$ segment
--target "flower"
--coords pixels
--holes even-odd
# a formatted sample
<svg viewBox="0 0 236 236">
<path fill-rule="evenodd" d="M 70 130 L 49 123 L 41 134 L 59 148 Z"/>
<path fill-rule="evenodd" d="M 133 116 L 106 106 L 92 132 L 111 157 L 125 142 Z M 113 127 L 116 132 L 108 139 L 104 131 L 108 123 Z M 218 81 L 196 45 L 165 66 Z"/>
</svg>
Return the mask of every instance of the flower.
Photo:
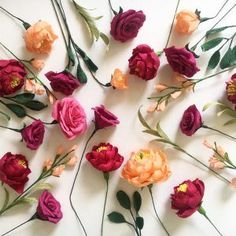
<svg viewBox="0 0 236 236">
<path fill-rule="evenodd" d="M 98 106 L 97 106 L 91 109 L 95 110 L 94 111 L 95 123 L 96 129 L 101 129 L 112 126 L 115 126 L 120 123 L 118 119 L 114 114 L 109 111 L 102 105 Z"/>
<path fill-rule="evenodd" d="M 204 196 L 204 191 L 205 187 L 203 182 L 201 180 L 197 179 L 193 181 L 189 180 L 185 181 L 179 185 L 174 187 L 174 194 L 171 194 L 171 205 L 172 209 L 178 210 L 177 215 L 182 218 L 185 218 L 190 216 L 195 212 L 198 210 L 201 205 L 203 196 Z"/>
<path fill-rule="evenodd" d="M 120 90 L 127 89 L 128 87 L 127 82 L 128 78 L 127 75 L 124 75 L 121 70 L 117 69 L 115 69 L 114 74 L 112 75 L 111 82 L 111 86 L 112 84 L 113 88 L 120 89 Z"/>
<path fill-rule="evenodd" d="M 87 127 L 86 116 L 85 112 L 83 108 L 78 101 L 72 98 L 64 98 L 61 100 L 57 100 L 54 105 L 53 107 L 52 116 L 55 120 L 59 122 L 61 129 L 65 135 L 69 140 L 71 140 L 82 134 L 86 131 Z"/>
<path fill-rule="evenodd" d="M 69 72 L 68 71 L 64 71 L 57 73 L 51 71 L 45 74 L 45 75 L 50 82 L 50 84 L 53 90 L 57 92 L 60 92 L 67 96 L 71 95 L 74 91 L 76 89 L 80 86 L 80 84 L 78 80 Z"/>
<path fill-rule="evenodd" d="M 57 167 L 53 170 L 52 175 L 56 177 L 60 177 L 60 176 L 63 172 L 65 168 L 65 166 L 63 165 L 61 165 Z"/>
<path fill-rule="evenodd" d="M 75 156 L 72 156 L 66 164 L 67 166 L 74 167 L 76 164 L 78 160 L 79 159 Z"/>
<path fill-rule="evenodd" d="M 48 159 L 44 162 L 43 167 L 47 170 L 48 170 L 52 167 L 53 161 L 50 159 Z"/>
<path fill-rule="evenodd" d="M 133 49 L 132 55 L 129 60 L 129 64 L 130 74 L 133 74 L 143 79 L 144 80 L 149 80 L 153 79 L 156 75 L 159 67 L 160 66 L 160 62 L 159 58 L 153 50 L 149 46 L 145 44 L 142 44 Z"/>
<path fill-rule="evenodd" d="M 112 35 L 114 39 L 123 42 L 125 42 L 136 37 L 146 18 L 146 17 L 142 11 L 129 10 L 127 11 L 116 14 L 112 20 L 110 34 Z"/>
<path fill-rule="evenodd" d="M 45 91 L 44 87 L 35 80 L 33 79 L 26 79 L 24 89 L 26 92 L 33 93 L 37 95 L 42 95 L 46 92 Z"/>
<path fill-rule="evenodd" d="M 234 178 L 231 180 L 231 184 L 235 187 L 236 187 L 236 178 Z"/>
<path fill-rule="evenodd" d="M 182 132 L 183 133 L 188 136 L 192 136 L 202 125 L 203 124 L 202 121 L 201 115 L 196 106 L 194 105 L 190 105 L 185 111 L 181 120 L 180 124 L 180 128 Z"/>
<path fill-rule="evenodd" d="M 157 84 L 155 87 L 155 90 L 156 88 L 157 92 L 161 92 L 169 88 L 165 85 L 161 84 Z"/>
<path fill-rule="evenodd" d="M 27 147 L 32 150 L 36 150 L 42 144 L 44 137 L 45 129 L 44 125 L 41 120 L 36 120 L 30 125 L 25 127 L 21 132 L 22 137 L 25 142 Z"/>
<path fill-rule="evenodd" d="M 20 194 L 23 193 L 24 187 L 28 180 L 28 176 L 31 172 L 31 171 L 28 166 L 28 162 L 25 156 L 24 156 L 20 154 L 12 154 L 11 152 L 7 152 L 0 160 L 0 180 L 4 183 L 8 185 Z"/>
<path fill-rule="evenodd" d="M 213 149 L 213 146 L 209 143 L 207 139 L 204 139 L 203 144 L 204 146 L 210 149 Z"/>
<path fill-rule="evenodd" d="M 123 162 L 124 159 L 125 158 L 118 153 L 118 148 L 114 146 L 109 143 L 100 143 L 99 145 L 95 146 L 93 146 L 92 151 L 86 154 L 86 159 L 90 162 L 93 167 L 99 170 L 104 172 L 108 172 L 113 171 L 119 168 Z"/>
<path fill-rule="evenodd" d="M 231 78 L 226 84 L 226 92 L 228 100 L 234 104 L 236 104 L 236 73 L 234 74 L 233 74 Z"/>
<path fill-rule="evenodd" d="M 0 60 L 0 96 L 12 94 L 21 89 L 24 84 L 27 73 L 25 69 L 23 64 L 16 60 L 12 59 L 10 60 Z"/>
<path fill-rule="evenodd" d="M 197 67 L 195 58 L 192 52 L 189 51 L 185 48 L 176 48 L 175 46 L 171 46 L 173 47 L 165 48 L 164 50 L 167 60 L 173 71 L 177 72 L 188 77 L 191 77 L 200 70 L 198 67 Z"/>
<path fill-rule="evenodd" d="M 190 34 L 194 32 L 197 28 L 200 22 L 199 15 L 191 11 L 185 10 L 181 11 L 176 15 L 175 31 L 182 34 Z"/>
<path fill-rule="evenodd" d="M 40 71 L 45 65 L 45 64 L 44 60 L 40 59 L 34 59 L 30 62 L 32 66 L 33 67 L 37 70 Z"/>
<path fill-rule="evenodd" d="M 48 221 L 52 223 L 56 224 L 62 219 L 63 215 L 61 211 L 61 207 L 60 203 L 56 200 L 50 192 L 46 191 L 44 191 L 41 195 L 38 202 L 37 211 L 37 218 L 42 219 L 40 220 Z"/>
<path fill-rule="evenodd" d="M 226 165 L 218 158 L 214 155 L 212 155 L 214 156 L 209 159 L 210 167 L 211 168 L 216 170 L 223 169 Z"/>
<path fill-rule="evenodd" d="M 137 152 L 132 152 L 130 158 L 123 168 L 122 172 L 121 174 L 122 178 L 126 179 L 128 182 L 137 187 L 144 187 L 152 184 L 161 182 L 167 180 L 170 174 L 170 172 L 168 164 L 167 157 L 163 151 L 159 150 L 156 151 L 152 150 L 142 149 Z"/>
<path fill-rule="evenodd" d="M 25 33 L 24 38 L 26 46 L 27 49 L 31 52 L 41 54 L 49 54 L 51 51 L 53 42 L 58 38 L 54 33 L 52 27 L 47 22 L 43 21 L 38 21 L 38 22 L 28 28 Z"/>
</svg>

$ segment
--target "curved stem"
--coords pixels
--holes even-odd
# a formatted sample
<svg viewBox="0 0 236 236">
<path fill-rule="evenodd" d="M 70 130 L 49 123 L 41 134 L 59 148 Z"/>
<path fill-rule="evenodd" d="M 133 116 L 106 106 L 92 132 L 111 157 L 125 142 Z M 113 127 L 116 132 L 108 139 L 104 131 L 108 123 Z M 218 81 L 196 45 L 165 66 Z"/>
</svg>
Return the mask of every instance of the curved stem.
<svg viewBox="0 0 236 236">
<path fill-rule="evenodd" d="M 162 222 L 157 212 L 153 196 L 152 189 L 152 185 L 149 185 L 148 188 L 151 198 L 154 211 L 157 218 L 160 223 L 168 236 L 170 236 L 170 235 L 166 228 Z"/>
<path fill-rule="evenodd" d="M 124 222 L 126 223 L 132 227 L 132 229 L 133 227 L 137 236 L 140 236 L 139 233 L 136 228 L 133 224 L 127 221 Z"/>
<path fill-rule="evenodd" d="M 167 41 L 164 48 L 168 48 L 167 47 L 169 43 L 172 31 L 173 28 L 176 15 L 180 2 L 180 0 L 178 0 L 177 3 L 174 14 L 171 25 L 167 40 Z"/>
<path fill-rule="evenodd" d="M 109 6 L 114 15 L 115 15 L 119 14 L 113 9 L 111 2 L 111 0 L 108 0 Z"/>
<path fill-rule="evenodd" d="M 2 126 L 0 124 L 0 128 L 2 128 L 10 130 L 16 132 L 21 133 L 21 130 L 20 129 L 16 129 L 8 127 Z"/>
<path fill-rule="evenodd" d="M 107 172 L 108 173 L 103 173 L 105 181 L 106 181 L 106 190 L 104 202 L 103 209 L 102 217 L 101 226 L 101 236 L 103 236 L 103 231 L 104 219 L 106 206 L 108 193 L 109 185 L 109 173 Z"/>
<path fill-rule="evenodd" d="M 89 70 L 93 78 L 100 86 L 105 87 L 111 87 L 111 83 L 110 82 L 105 84 L 99 81 L 95 76 L 91 70 Z"/>
<path fill-rule="evenodd" d="M 53 125 L 58 123 L 58 122 L 54 120 L 51 122 L 46 122 L 42 121 L 43 124 L 48 125 Z M 25 115 L 33 120 L 38 120 L 38 119 L 28 114 L 27 115 Z"/>
<path fill-rule="evenodd" d="M 236 140 L 236 137 L 234 137 L 223 132 L 217 129 L 204 125 L 202 125 L 202 128 L 204 128 L 214 131 L 223 135 L 231 139 L 232 139 Z"/>
<path fill-rule="evenodd" d="M 81 166 L 84 156 L 86 150 L 89 142 L 95 134 L 97 131 L 97 129 L 95 128 L 86 142 L 82 153 L 81 158 L 79 162 L 79 164 L 74 178 L 70 192 L 69 197 L 70 204 L 72 209 L 76 216 L 79 221 L 85 235 L 87 235 L 87 233 L 74 207 L 72 200 L 72 196 L 75 184 L 80 170 Z"/>
</svg>

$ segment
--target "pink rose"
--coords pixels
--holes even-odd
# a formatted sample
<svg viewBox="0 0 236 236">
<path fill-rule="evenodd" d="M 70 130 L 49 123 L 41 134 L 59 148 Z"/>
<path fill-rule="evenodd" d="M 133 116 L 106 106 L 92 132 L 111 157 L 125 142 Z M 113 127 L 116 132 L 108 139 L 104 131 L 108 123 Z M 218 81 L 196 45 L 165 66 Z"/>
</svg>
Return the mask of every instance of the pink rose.
<svg viewBox="0 0 236 236">
<path fill-rule="evenodd" d="M 156 75 L 159 67 L 160 66 L 160 62 L 159 58 L 153 50 L 149 46 L 145 44 L 142 44 L 133 49 L 132 56 L 129 60 L 129 64 L 130 74 L 133 74 L 143 79 L 144 80 L 149 80 L 153 79 Z"/>
<path fill-rule="evenodd" d="M 74 91 L 76 89 L 80 86 L 80 84 L 78 80 L 69 72 L 68 71 L 64 71 L 59 73 L 56 73 L 51 71 L 45 74 L 45 75 L 50 82 L 50 84 L 53 90 L 57 92 L 60 92 L 67 96 L 71 95 Z"/>
<path fill-rule="evenodd" d="M 191 77 L 200 70 L 197 66 L 196 64 L 196 60 L 193 54 L 185 48 L 175 48 L 175 46 L 171 46 L 173 47 L 165 48 L 164 50 L 167 60 L 173 71 L 177 72 L 188 77 Z"/>
<path fill-rule="evenodd" d="M 123 42 L 125 42 L 136 37 L 146 18 L 146 17 L 142 11 L 128 10 L 129 11 L 121 12 L 114 16 L 111 23 L 111 29 L 110 33 L 116 41 L 117 40 Z"/>
<path fill-rule="evenodd" d="M 79 102 L 72 98 L 64 98 L 61 100 L 57 100 L 54 105 L 53 108 L 52 117 L 57 121 L 58 121 L 63 132 L 68 139 L 71 140 L 75 138 L 79 135 L 84 133 L 85 132 L 87 128 L 86 115 L 83 108 L 79 103 Z"/>
</svg>

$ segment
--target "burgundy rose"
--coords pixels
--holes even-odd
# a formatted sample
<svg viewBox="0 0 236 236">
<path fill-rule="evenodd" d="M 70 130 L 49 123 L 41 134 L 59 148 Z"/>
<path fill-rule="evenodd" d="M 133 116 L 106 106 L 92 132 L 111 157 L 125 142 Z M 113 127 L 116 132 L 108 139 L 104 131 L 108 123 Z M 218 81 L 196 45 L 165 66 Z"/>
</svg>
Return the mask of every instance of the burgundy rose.
<svg viewBox="0 0 236 236">
<path fill-rule="evenodd" d="M 92 151 L 86 154 L 86 159 L 91 163 L 93 167 L 99 170 L 104 172 L 108 172 L 113 171 L 119 168 L 123 162 L 124 158 L 118 153 L 118 148 L 108 143 L 101 143 L 97 146 L 92 147 Z"/>
<path fill-rule="evenodd" d="M 175 187 L 174 188 L 174 194 L 171 194 L 171 208 L 177 210 L 177 215 L 182 218 L 185 218 L 190 216 L 200 208 L 204 194 L 204 188 L 205 190 L 204 184 L 201 180 L 197 179 L 193 181 L 188 180 Z"/>
<path fill-rule="evenodd" d="M 142 11 L 128 10 L 129 11 L 121 12 L 114 16 L 111 23 L 111 29 L 110 33 L 116 41 L 117 40 L 123 42 L 125 42 L 136 37 L 146 18 L 146 17 Z"/>
<path fill-rule="evenodd" d="M 160 62 L 159 58 L 153 50 L 149 46 L 145 44 L 142 44 L 133 49 L 132 55 L 129 60 L 129 64 L 130 74 L 133 74 L 143 79 L 144 80 L 149 80 L 153 79 L 156 75 L 159 67 L 160 66 Z"/>
<path fill-rule="evenodd" d="M 112 126 L 115 126 L 120 123 L 118 119 L 114 114 L 109 111 L 102 105 L 92 108 L 94 110 L 95 122 L 96 129 L 101 129 Z"/>
<path fill-rule="evenodd" d="M 41 195 L 38 202 L 37 213 L 36 212 L 37 218 L 38 218 L 42 220 L 51 222 L 52 223 L 56 224 L 62 219 L 63 215 L 61 210 L 61 206 L 59 202 L 55 199 L 51 193 L 47 191 L 44 191 Z"/>
<path fill-rule="evenodd" d="M 197 66 L 196 64 L 196 60 L 193 54 L 185 48 L 175 48 L 175 46 L 171 46 L 173 47 L 165 48 L 164 50 L 167 60 L 172 69 L 180 74 L 184 75 L 188 77 L 191 77 L 200 70 Z"/>
<path fill-rule="evenodd" d="M 193 106 L 188 107 L 188 109 L 186 109 L 183 115 L 182 119 L 180 123 L 180 128 L 182 132 L 188 136 L 192 136 L 202 125 L 203 124 L 202 121 L 201 115 L 199 111 L 195 105 L 191 105 Z"/>
<path fill-rule="evenodd" d="M 234 104 L 236 104 L 236 73 L 234 74 L 233 74 L 231 78 L 226 84 L 227 84 L 226 87 L 226 92 L 228 100 Z"/>
<path fill-rule="evenodd" d="M 18 154 L 13 154 L 9 152 L 8 151 L 0 160 L 0 180 L 4 183 L 8 185 L 20 194 L 23 192 L 24 188 L 25 185 L 28 180 L 28 176 L 31 172 L 31 171 L 28 167 L 28 162 L 24 155 Z"/>
<path fill-rule="evenodd" d="M 56 73 L 51 71 L 45 74 L 45 75 L 50 82 L 50 84 L 53 90 L 57 92 L 60 92 L 67 96 L 71 95 L 74 91 L 76 89 L 80 86 L 80 84 L 78 80 L 69 72 L 68 71 L 64 71 L 59 73 Z"/>
<path fill-rule="evenodd" d="M 45 130 L 44 124 L 43 124 L 41 120 L 35 120 L 31 125 L 27 126 L 21 131 L 22 137 L 25 142 L 27 147 L 32 150 L 36 150 L 42 144 L 44 136 Z"/>
<path fill-rule="evenodd" d="M 20 89 L 24 85 L 25 79 L 25 78 L 27 74 L 25 70 L 24 65 L 18 61 L 13 59 L 9 60 L 0 60 L 0 96 L 9 95 L 14 93 Z"/>
</svg>

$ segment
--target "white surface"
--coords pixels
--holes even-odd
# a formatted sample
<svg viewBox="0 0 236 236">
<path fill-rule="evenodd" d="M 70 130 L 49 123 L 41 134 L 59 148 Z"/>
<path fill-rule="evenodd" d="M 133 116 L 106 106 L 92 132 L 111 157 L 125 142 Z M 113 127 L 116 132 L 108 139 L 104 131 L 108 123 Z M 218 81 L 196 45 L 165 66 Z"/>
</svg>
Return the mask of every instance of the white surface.
<svg viewBox="0 0 236 236">
<path fill-rule="evenodd" d="M 174 186 L 186 179 L 200 178 L 205 182 L 206 188 L 203 205 L 209 216 L 225 236 L 231 236 L 236 235 L 235 225 L 236 199 L 235 190 L 229 187 L 224 183 L 200 167 L 180 153 L 169 148 L 165 150 L 168 154 L 172 175 L 167 182 L 154 187 L 155 200 L 159 214 L 170 234 L 176 236 L 197 236 L 201 235 L 212 236 L 217 235 L 211 225 L 201 216 L 197 213 L 186 219 L 181 219 L 176 216 L 174 211 L 170 209 L 170 196 Z M 165 43 L 177 0 L 122 0 L 118 1 L 112 0 L 115 10 L 120 4 L 125 10 L 131 8 L 144 11 L 147 19 L 137 38 L 124 44 L 111 40 L 110 50 L 106 52 L 104 44 L 100 41 L 90 47 L 85 26 L 81 20 L 76 15 L 68 1 L 64 1 L 69 23 L 76 41 L 94 60 L 100 68 L 96 76 L 105 82 L 109 81 L 111 73 L 117 67 L 125 71 L 128 65 L 127 61 L 131 54 L 133 48 L 140 43 L 147 43 L 157 51 L 161 49 Z M 80 88 L 75 95 L 85 108 L 89 122 L 93 118 L 93 113 L 90 108 L 96 105 L 104 104 L 119 117 L 121 123 L 115 130 L 111 128 L 100 132 L 90 143 L 89 148 L 101 141 L 110 142 L 119 147 L 120 152 L 128 160 L 130 152 L 147 146 L 152 137 L 141 133 L 142 128 L 139 123 L 136 115 L 140 104 L 148 105 L 146 98 L 153 92 L 153 88 L 159 79 L 164 80 L 171 74 L 165 65 L 160 70 L 157 78 L 147 83 L 135 77 L 131 77 L 129 83 L 129 89 L 125 91 L 103 90 L 90 77 L 86 86 Z M 231 74 L 225 74 L 197 87 L 195 94 L 190 94 L 171 104 L 163 114 L 153 114 L 154 121 L 161 119 L 162 127 L 173 140 L 182 145 L 191 153 L 207 164 L 211 151 L 202 146 L 202 140 L 209 132 L 201 129 L 192 139 L 182 135 L 178 130 L 178 124 L 183 112 L 189 105 L 196 103 L 200 110 L 206 102 L 220 99 L 224 96 L 225 82 Z M 98 236 L 100 231 L 100 222 L 105 191 L 105 184 L 101 173 L 95 170 L 85 160 L 76 185 L 73 199 L 80 216 L 87 229 L 89 236 Z M 58 225 L 40 221 L 35 221 L 21 228 L 11 235 L 24 236 L 33 236 L 48 235 L 52 236 L 77 235 L 82 235 L 81 229 L 69 205 L 68 196 L 74 174 L 74 170 L 66 170 L 60 178 L 51 178 L 47 180 L 54 185 L 53 191 L 57 199 L 61 202 L 64 218 Z M 41 19 L 51 23 L 59 38 L 55 43 L 51 54 L 40 76 L 46 81 L 43 75 L 49 70 L 60 71 L 64 68 L 66 55 L 62 37 L 50 1 L 46 0 L 35 1 L 29 0 L 1 0 L 0 4 L 13 13 L 31 23 L 35 22 Z M 1 130 L 0 155 L 4 154 L 8 151 L 25 154 L 30 161 L 31 173 L 29 184 L 36 178 L 45 159 L 54 155 L 54 150 L 58 144 L 64 144 L 68 147 L 75 143 L 80 146 L 76 155 L 80 155 L 86 139 L 92 129 L 90 128 L 85 136 L 77 139 L 72 142 L 67 141 L 57 126 L 48 128 L 44 143 L 37 152 L 29 151 L 20 141 L 19 137 L 7 130 Z M 26 54 L 22 37 L 23 29 L 4 13 L 0 12 L 1 31 L 0 40 L 8 46 L 21 57 L 25 58 Z M 142 190 L 143 203 L 141 214 L 145 219 L 145 223 L 143 231 L 143 236 L 165 235 L 154 214 L 148 193 L 146 189 Z M 35 207 L 17 207 L 0 217 L 0 233 L 4 232 L 27 219 L 34 213 Z M 116 192 L 121 189 L 131 193 L 136 189 L 119 178 L 118 171 L 111 177 L 107 208 L 107 214 L 114 210 L 122 211 L 115 198 Z M 214 15 L 224 0 L 182 0 L 179 9 L 201 9 L 204 17 Z M 108 34 L 110 26 L 111 15 L 106 0 L 80 0 L 81 4 L 89 8 L 98 8 L 93 14 L 105 16 L 98 23 L 99 28 Z M 124 224 L 113 224 L 105 219 L 104 230 L 104 236 L 127 236 L 134 235 L 130 228 Z M 235 163 L 236 161 L 235 143 L 220 136 L 215 136 L 211 133 L 209 140 L 218 142 L 226 148 Z M 214 109 L 203 114 L 206 123 L 216 127 L 218 122 L 220 129 L 224 120 L 216 120 Z M 202 24 L 197 32 L 191 38 L 186 38 L 186 42 L 190 40 L 196 42 L 205 31 L 206 27 L 215 23 L 211 21 L 208 23 Z M 44 120 L 51 120 L 49 107 L 45 112 L 38 116 Z M 222 24 L 235 24 L 235 11 Z M 23 124 L 23 120 L 13 119 L 8 126 L 18 126 Z M 185 44 L 182 38 L 174 37 L 173 42 L 180 46 Z M 203 68 L 209 55 L 204 55 L 199 62 L 199 66 Z M 224 170 L 222 174 L 231 179 L 235 173 Z M 232 126 L 223 130 L 236 135 Z M 1 48 L 1 58 L 7 58 Z M 232 0 L 225 10 L 236 1 Z M 162 67 L 166 63 L 163 56 Z M 198 75 L 204 74 L 204 69 Z M 3 193 L 1 188 L 0 197 Z"/>
</svg>

